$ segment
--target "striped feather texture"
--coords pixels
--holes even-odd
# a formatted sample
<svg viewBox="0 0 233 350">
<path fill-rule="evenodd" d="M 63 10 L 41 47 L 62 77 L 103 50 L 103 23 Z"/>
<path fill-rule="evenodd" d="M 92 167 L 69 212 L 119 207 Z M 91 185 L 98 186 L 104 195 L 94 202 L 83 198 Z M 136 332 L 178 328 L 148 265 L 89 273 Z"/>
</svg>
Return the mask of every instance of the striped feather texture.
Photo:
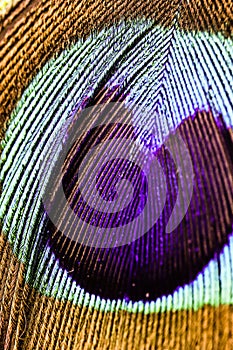
<svg viewBox="0 0 233 350">
<path fill-rule="evenodd" d="M 0 243 L 0 275 L 2 282 L 0 288 L 0 347 L 6 349 L 231 349 L 233 345 L 233 242 L 232 238 L 233 210 L 233 146 L 232 61 L 233 56 L 232 35 L 232 7 L 230 2 L 158 1 L 127 2 L 57 1 L 25 1 L 5 5 L 2 11 L 0 41 L 1 69 L 1 182 L 0 213 L 2 233 Z M 103 248 L 84 244 L 89 232 L 83 231 L 84 241 L 75 240 L 83 232 L 68 220 L 69 237 L 59 230 L 51 219 L 42 199 L 55 170 L 74 124 L 89 107 L 110 105 L 112 114 L 116 113 L 116 106 L 123 105 L 127 112 L 123 119 L 131 128 L 121 125 L 101 125 L 94 129 L 84 123 L 84 130 L 88 131 L 82 138 L 78 148 L 72 148 L 66 158 L 66 172 L 62 182 L 70 207 L 88 223 L 94 218 L 96 226 L 117 220 L 117 228 L 135 219 L 134 215 L 145 203 L 136 198 L 118 220 L 116 215 L 96 214 L 81 197 L 76 179 L 81 162 L 90 149 L 100 142 L 126 137 L 134 142 L 132 153 L 139 147 L 159 161 L 166 180 L 166 195 L 164 207 L 157 221 L 139 238 L 134 235 L 138 228 L 131 230 L 132 238 L 126 245 Z M 180 171 L 166 144 L 171 135 L 181 136 L 192 162 L 193 178 L 193 194 L 186 212 L 171 233 L 166 233 L 166 227 L 179 195 L 179 181 L 187 181 L 188 168 L 182 173 L 186 159 L 182 159 Z M 106 210 L 116 194 L 115 186 L 119 178 L 119 170 L 140 192 L 140 198 L 145 198 L 146 187 L 142 173 L 138 184 L 137 169 L 129 161 L 101 164 L 97 185 L 106 201 Z M 65 210 L 56 198 L 58 189 L 55 185 L 52 194 L 58 211 L 66 218 Z M 145 220 L 150 221 L 161 199 L 157 197 Z M 84 188 L 86 193 L 92 194 L 89 181 Z M 106 148 L 109 155 L 114 150 Z M 119 148 L 119 158 L 123 150 Z"/>
</svg>

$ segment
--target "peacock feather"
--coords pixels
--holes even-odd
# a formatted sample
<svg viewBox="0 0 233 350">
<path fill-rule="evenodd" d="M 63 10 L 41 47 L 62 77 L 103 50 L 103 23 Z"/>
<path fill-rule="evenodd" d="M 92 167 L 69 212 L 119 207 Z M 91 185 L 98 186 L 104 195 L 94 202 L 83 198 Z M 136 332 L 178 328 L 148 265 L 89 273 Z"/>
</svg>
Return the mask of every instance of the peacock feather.
<svg viewBox="0 0 233 350">
<path fill-rule="evenodd" d="M 230 2 L 182 0 L 168 1 L 95 1 L 9 0 L 0 2 L 1 25 L 0 32 L 1 76 L 0 105 L 1 145 L 0 168 L 1 184 L 0 207 L 1 234 L 0 239 L 0 349 L 118 349 L 233 349 L 233 71 L 232 6 Z"/>
</svg>

